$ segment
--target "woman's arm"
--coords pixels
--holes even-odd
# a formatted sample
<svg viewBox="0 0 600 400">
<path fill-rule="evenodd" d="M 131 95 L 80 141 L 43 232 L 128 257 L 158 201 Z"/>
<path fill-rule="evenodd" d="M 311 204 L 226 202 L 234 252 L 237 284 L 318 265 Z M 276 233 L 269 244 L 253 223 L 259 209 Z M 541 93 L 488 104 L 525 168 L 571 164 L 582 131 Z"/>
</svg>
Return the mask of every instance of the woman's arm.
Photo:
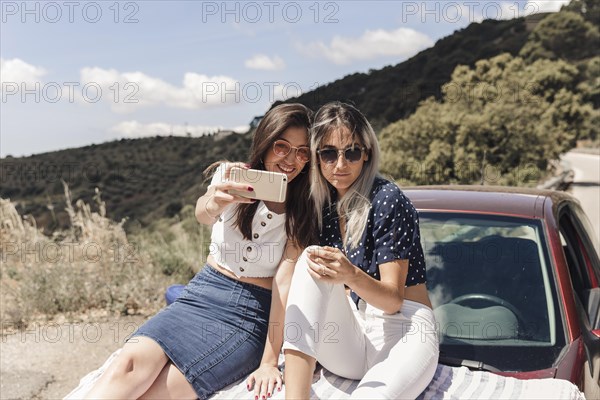
<svg viewBox="0 0 600 400">
<path fill-rule="evenodd" d="M 273 280 L 273 287 L 267 339 L 260 367 L 250 375 L 246 382 L 249 390 L 254 386 L 254 394 L 259 398 L 270 397 L 275 389 L 281 390 L 282 382 L 282 377 L 278 367 L 278 362 L 279 356 L 284 340 L 284 331 L 285 311 L 291 280 L 296 262 L 301 253 L 301 249 L 290 241 L 287 241 L 284 255 Z"/>
<path fill-rule="evenodd" d="M 311 247 L 309 251 L 309 258 L 308 263 L 311 275 L 316 279 L 323 280 L 333 283 L 342 283 L 351 288 L 360 297 L 368 303 L 390 314 L 398 312 L 401 308 L 404 297 L 404 291 L 408 268 L 408 260 L 396 260 L 379 265 L 380 280 L 376 280 L 350 262 L 340 249 L 329 247 Z"/>
<path fill-rule="evenodd" d="M 354 267 L 353 275 L 348 280 L 346 284 L 360 297 L 366 302 L 380 309 L 389 314 L 393 314 L 400 311 L 404 297 L 405 284 L 408 271 L 408 260 L 396 260 L 379 266 L 380 276 L 380 280 L 376 280 L 357 267 Z"/>
<path fill-rule="evenodd" d="M 215 192 L 217 190 L 215 186 L 210 186 L 205 194 L 198 199 L 196 204 L 195 213 L 196 218 L 199 223 L 207 225 L 213 225 L 217 220 L 223 209 L 214 201 Z"/>
</svg>

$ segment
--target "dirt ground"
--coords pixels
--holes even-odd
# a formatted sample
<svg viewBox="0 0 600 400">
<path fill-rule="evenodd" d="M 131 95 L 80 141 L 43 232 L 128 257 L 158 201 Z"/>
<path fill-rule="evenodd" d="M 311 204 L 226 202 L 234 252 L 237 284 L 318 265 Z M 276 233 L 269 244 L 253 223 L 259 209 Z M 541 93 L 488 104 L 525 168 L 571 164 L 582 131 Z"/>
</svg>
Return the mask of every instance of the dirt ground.
<svg viewBox="0 0 600 400">
<path fill-rule="evenodd" d="M 105 317 L 92 320 L 101 322 L 87 322 L 83 320 L 76 322 L 63 321 L 34 323 L 25 331 L 2 336 L 0 346 L 0 399 L 61 399 L 78 385 L 80 379 L 89 372 L 100 367 L 112 352 L 121 347 L 124 341 L 146 318 L 142 316 L 129 316 L 127 317 Z"/>
</svg>

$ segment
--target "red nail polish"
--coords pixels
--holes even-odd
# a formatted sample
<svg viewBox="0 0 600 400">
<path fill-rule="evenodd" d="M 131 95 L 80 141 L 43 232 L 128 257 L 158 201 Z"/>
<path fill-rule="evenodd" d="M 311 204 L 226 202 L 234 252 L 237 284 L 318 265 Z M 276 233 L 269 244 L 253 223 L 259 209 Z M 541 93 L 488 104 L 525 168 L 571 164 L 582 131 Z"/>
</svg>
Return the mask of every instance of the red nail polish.
<svg viewBox="0 0 600 400">
<path fill-rule="evenodd" d="M 278 391 L 281 391 L 281 387 L 280 388 L 279 386 Z"/>
<path fill-rule="evenodd" d="M 254 190 L 252 186 L 251 188 L 249 185 L 248 190 L 249 191 L 253 191 Z"/>
<path fill-rule="evenodd" d="M 269 393 L 267 393 L 267 397 L 270 397 L 272 395 Z"/>
</svg>

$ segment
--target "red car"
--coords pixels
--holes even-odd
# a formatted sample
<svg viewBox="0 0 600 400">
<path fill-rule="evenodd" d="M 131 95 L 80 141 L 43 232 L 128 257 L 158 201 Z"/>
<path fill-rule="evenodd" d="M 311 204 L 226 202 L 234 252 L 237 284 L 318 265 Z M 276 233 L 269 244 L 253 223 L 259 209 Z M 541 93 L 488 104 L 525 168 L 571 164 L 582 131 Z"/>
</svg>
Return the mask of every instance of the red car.
<svg viewBox="0 0 600 400">
<path fill-rule="evenodd" d="M 575 198 L 562 192 L 516 188 L 477 186 L 408 187 L 403 190 L 419 211 L 422 244 L 426 255 L 428 281 L 427 285 L 438 324 L 441 342 L 441 363 L 468 367 L 523 378 L 559 378 L 568 380 L 579 386 L 588 399 L 600 399 L 600 266 L 598 241 L 594 236 L 589 222 Z"/>
</svg>

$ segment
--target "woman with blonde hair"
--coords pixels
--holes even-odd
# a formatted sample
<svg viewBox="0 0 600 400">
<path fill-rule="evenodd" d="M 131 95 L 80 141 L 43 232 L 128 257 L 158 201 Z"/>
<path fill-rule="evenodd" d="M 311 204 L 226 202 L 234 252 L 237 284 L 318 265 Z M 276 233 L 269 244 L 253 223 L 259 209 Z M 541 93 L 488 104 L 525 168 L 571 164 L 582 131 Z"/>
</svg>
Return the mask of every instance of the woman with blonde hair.
<svg viewBox="0 0 600 400">
<path fill-rule="evenodd" d="M 286 397 L 292 399 L 309 398 L 312 375 L 317 361 L 334 374 L 361 382 L 351 396 L 358 399 L 375 398 L 401 399 L 417 397 L 434 377 L 439 351 L 434 318 L 426 288 L 425 262 L 420 240 L 417 212 L 396 184 L 381 177 L 378 172 L 379 152 L 377 138 L 366 118 L 355 107 L 341 103 L 328 103 L 316 113 L 312 128 L 311 147 L 314 160 L 311 172 L 311 195 L 315 203 L 320 231 L 320 246 L 311 246 L 302 254 L 295 267 L 286 309 L 285 368 Z"/>
</svg>

